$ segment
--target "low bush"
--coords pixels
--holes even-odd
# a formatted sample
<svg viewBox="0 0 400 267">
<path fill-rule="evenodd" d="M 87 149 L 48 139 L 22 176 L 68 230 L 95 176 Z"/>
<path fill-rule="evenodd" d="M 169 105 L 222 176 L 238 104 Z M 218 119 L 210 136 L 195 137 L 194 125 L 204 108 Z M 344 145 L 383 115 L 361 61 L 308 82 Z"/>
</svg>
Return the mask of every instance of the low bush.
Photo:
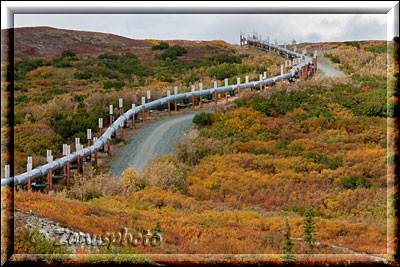
<svg viewBox="0 0 400 267">
<path fill-rule="evenodd" d="M 193 117 L 193 123 L 204 126 L 207 125 L 211 125 L 213 122 L 213 117 L 212 113 L 206 112 L 202 112 L 197 114 Z"/>
<path fill-rule="evenodd" d="M 154 45 L 152 48 L 152 50 L 162 50 L 167 49 L 169 48 L 169 44 L 165 42 L 162 42 L 158 45 Z"/>
<path fill-rule="evenodd" d="M 334 157 L 329 157 L 326 155 L 313 152 L 308 152 L 302 157 L 308 159 L 313 159 L 315 163 L 326 165 L 331 169 L 334 170 L 343 165 L 343 161 L 341 157 L 340 156 Z"/>
<path fill-rule="evenodd" d="M 367 177 L 358 175 L 349 175 L 351 176 L 343 177 L 337 182 L 337 186 L 341 187 L 343 189 L 351 189 L 353 190 L 357 188 L 369 188 L 371 187 L 371 183 L 368 179 Z"/>
<path fill-rule="evenodd" d="M 340 58 L 337 56 L 335 56 L 331 54 L 325 54 L 325 57 L 329 58 L 333 63 L 337 63 L 340 64 Z"/>
</svg>

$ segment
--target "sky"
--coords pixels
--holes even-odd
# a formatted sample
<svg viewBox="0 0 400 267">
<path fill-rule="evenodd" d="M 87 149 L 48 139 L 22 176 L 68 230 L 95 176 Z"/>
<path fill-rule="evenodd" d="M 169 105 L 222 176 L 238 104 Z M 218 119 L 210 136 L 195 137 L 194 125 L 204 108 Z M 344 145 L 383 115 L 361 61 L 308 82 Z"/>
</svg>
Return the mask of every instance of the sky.
<svg viewBox="0 0 400 267">
<path fill-rule="evenodd" d="M 265 39 L 269 36 L 271 42 L 276 38 L 279 43 L 295 41 L 300 42 L 340 41 L 357 40 L 386 40 L 387 30 L 387 22 L 386 15 L 321 15 L 313 14 L 303 15 L 293 14 L 289 15 L 273 14 L 191 14 L 94 14 L 87 15 L 79 14 L 15 14 L 14 19 L 14 27 L 47 26 L 58 28 L 80 30 L 111 33 L 135 39 L 153 39 L 168 40 L 175 39 L 198 40 L 222 40 L 232 43 L 239 43 L 239 31 L 251 34 L 254 30 Z"/>
<path fill-rule="evenodd" d="M 17 14 L 18 9 L 14 9 L 14 27 L 48 26 L 57 28 L 110 33 L 136 39 L 149 39 L 170 40 L 175 39 L 198 40 L 223 40 L 230 43 L 239 43 L 239 31 L 251 34 L 255 31 L 265 39 L 269 36 L 272 43 L 276 38 L 279 44 L 288 43 L 294 40 L 298 42 L 316 42 L 366 40 L 391 40 L 394 34 L 398 36 L 398 26 L 394 26 L 393 16 L 385 14 Z M 240 4 L 244 7 L 254 7 L 258 5 L 271 6 L 281 6 L 283 2 L 261 2 L 256 3 L 248 2 L 232 2 L 229 7 L 240 8 Z M 49 2 L 42 2 L 38 1 L 33 3 L 27 2 L 18 5 L 15 1 L 9 4 L 27 10 L 35 8 L 40 11 L 42 7 L 47 7 Z M 347 5 L 359 8 L 361 3 L 364 7 L 371 3 L 375 3 L 370 7 L 393 6 L 392 2 L 384 3 L 376 2 L 346 2 Z M 284 2 L 288 6 L 305 7 L 303 6 L 316 7 L 319 2 Z M 127 2 L 104 2 L 106 7 L 124 6 Z M 167 7 L 173 6 L 180 7 L 189 3 L 185 2 L 168 3 Z M 76 7 L 78 2 L 62 2 L 62 5 Z M 158 2 L 141 5 L 159 7 L 163 4 Z M 331 5 L 335 6 L 334 2 L 323 2 L 320 6 Z M 88 3 L 82 2 L 83 11 L 88 7 Z M 226 2 L 221 4 L 216 3 L 215 7 L 226 6 Z M 55 6 L 62 11 L 62 6 Z M 197 6 L 205 5 L 199 2 Z M 140 7 L 140 3 L 133 2 Z M 2 18 L 2 29 L 4 24 Z"/>
</svg>

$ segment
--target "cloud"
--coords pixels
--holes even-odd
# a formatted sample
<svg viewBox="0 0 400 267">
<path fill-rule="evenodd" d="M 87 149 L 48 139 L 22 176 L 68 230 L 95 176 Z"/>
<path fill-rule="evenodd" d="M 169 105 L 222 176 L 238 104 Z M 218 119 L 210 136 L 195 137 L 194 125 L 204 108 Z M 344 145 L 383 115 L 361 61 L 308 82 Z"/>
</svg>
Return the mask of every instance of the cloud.
<svg viewBox="0 0 400 267">
<path fill-rule="evenodd" d="M 313 42 L 330 41 L 386 39 L 386 15 L 320 14 L 293 14 L 289 15 L 273 14 L 120 14 L 15 14 L 14 21 L 14 27 L 41 26 L 47 26 L 59 28 L 91 31 L 111 33 L 137 39 L 162 39 L 215 40 L 220 39 L 232 43 L 239 43 L 239 30 L 250 34 L 254 31 L 258 32 L 265 40 L 268 35 L 271 41 L 277 38 L 279 43 L 288 43 L 292 40 Z"/>
</svg>

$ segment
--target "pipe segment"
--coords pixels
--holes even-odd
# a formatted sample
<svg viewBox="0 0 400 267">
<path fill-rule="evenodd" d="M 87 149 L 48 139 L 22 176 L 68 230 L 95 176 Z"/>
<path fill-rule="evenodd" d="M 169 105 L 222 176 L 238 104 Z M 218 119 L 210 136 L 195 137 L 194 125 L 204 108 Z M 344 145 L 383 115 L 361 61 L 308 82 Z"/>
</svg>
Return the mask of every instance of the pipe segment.
<svg viewBox="0 0 400 267">
<path fill-rule="evenodd" d="M 261 82 L 264 85 L 276 83 L 282 79 L 280 78 L 287 79 L 294 77 L 305 65 L 313 64 L 312 58 L 305 56 L 303 60 L 296 65 L 292 67 L 288 73 L 269 78 L 264 80 L 245 83 L 239 85 L 232 85 L 205 89 L 201 91 L 189 92 L 182 93 L 170 96 L 170 101 L 177 101 L 191 98 L 193 93 L 195 98 L 196 97 L 212 95 L 216 92 L 219 93 L 232 92 L 237 91 L 238 88 L 242 89 L 259 87 Z M 120 126 L 120 120 L 122 119 L 126 121 L 133 117 L 133 113 L 138 114 L 142 112 L 142 105 L 136 107 L 134 112 L 131 108 L 112 123 L 98 140 L 96 149 L 99 149 L 107 144 L 107 139 L 108 133 L 112 134 L 116 133 Z M 280 52 L 285 53 L 291 56 L 301 58 L 302 54 L 277 46 L 271 43 L 257 41 L 249 39 L 251 40 L 247 40 L 250 47 L 256 47 L 261 50 L 267 50 L 268 48 L 272 48 Z M 20 174 L 1 180 L 1 186 L 11 185 L 14 181 L 14 186 L 28 182 L 28 173 L 27 172 Z M 31 182 L 32 181 L 37 178 L 45 176 L 50 170 L 49 165 L 45 164 L 32 170 Z M 153 109 L 168 103 L 168 97 L 164 97 L 145 104 L 145 110 Z M 60 169 L 67 165 L 67 156 L 53 160 L 52 169 L 55 170 Z M 94 145 L 84 148 L 83 151 L 83 156 L 88 156 L 94 153 Z M 75 152 L 70 154 L 70 162 L 75 162 L 77 159 L 77 153 Z M 251 43 L 261 44 L 261 46 L 252 45 Z"/>
</svg>

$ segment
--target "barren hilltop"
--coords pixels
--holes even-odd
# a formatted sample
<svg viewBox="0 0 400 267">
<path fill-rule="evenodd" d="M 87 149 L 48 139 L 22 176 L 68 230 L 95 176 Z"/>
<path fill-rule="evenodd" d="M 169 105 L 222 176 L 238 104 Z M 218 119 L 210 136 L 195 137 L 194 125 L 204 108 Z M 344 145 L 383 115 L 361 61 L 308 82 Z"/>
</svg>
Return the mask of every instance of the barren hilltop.
<svg viewBox="0 0 400 267">
<path fill-rule="evenodd" d="M 70 50 L 79 55 L 85 54 L 90 55 L 98 55 L 104 53 L 124 53 L 129 52 L 134 53 L 141 49 L 141 54 L 146 55 L 146 51 L 151 51 L 152 46 L 159 43 L 161 41 L 148 39 L 144 40 L 138 40 L 112 34 L 96 32 L 83 31 L 60 29 L 49 27 L 23 27 L 14 29 L 14 48 L 16 60 L 25 60 L 35 58 L 47 58 L 60 55 L 63 50 Z M 171 45 L 178 44 L 187 48 L 194 50 L 207 45 L 214 46 L 229 47 L 229 44 L 220 40 L 210 41 L 167 40 Z M 8 49 L 6 42 L 10 29 L 2 30 L 2 39 L 1 43 L 2 49 Z"/>
</svg>

